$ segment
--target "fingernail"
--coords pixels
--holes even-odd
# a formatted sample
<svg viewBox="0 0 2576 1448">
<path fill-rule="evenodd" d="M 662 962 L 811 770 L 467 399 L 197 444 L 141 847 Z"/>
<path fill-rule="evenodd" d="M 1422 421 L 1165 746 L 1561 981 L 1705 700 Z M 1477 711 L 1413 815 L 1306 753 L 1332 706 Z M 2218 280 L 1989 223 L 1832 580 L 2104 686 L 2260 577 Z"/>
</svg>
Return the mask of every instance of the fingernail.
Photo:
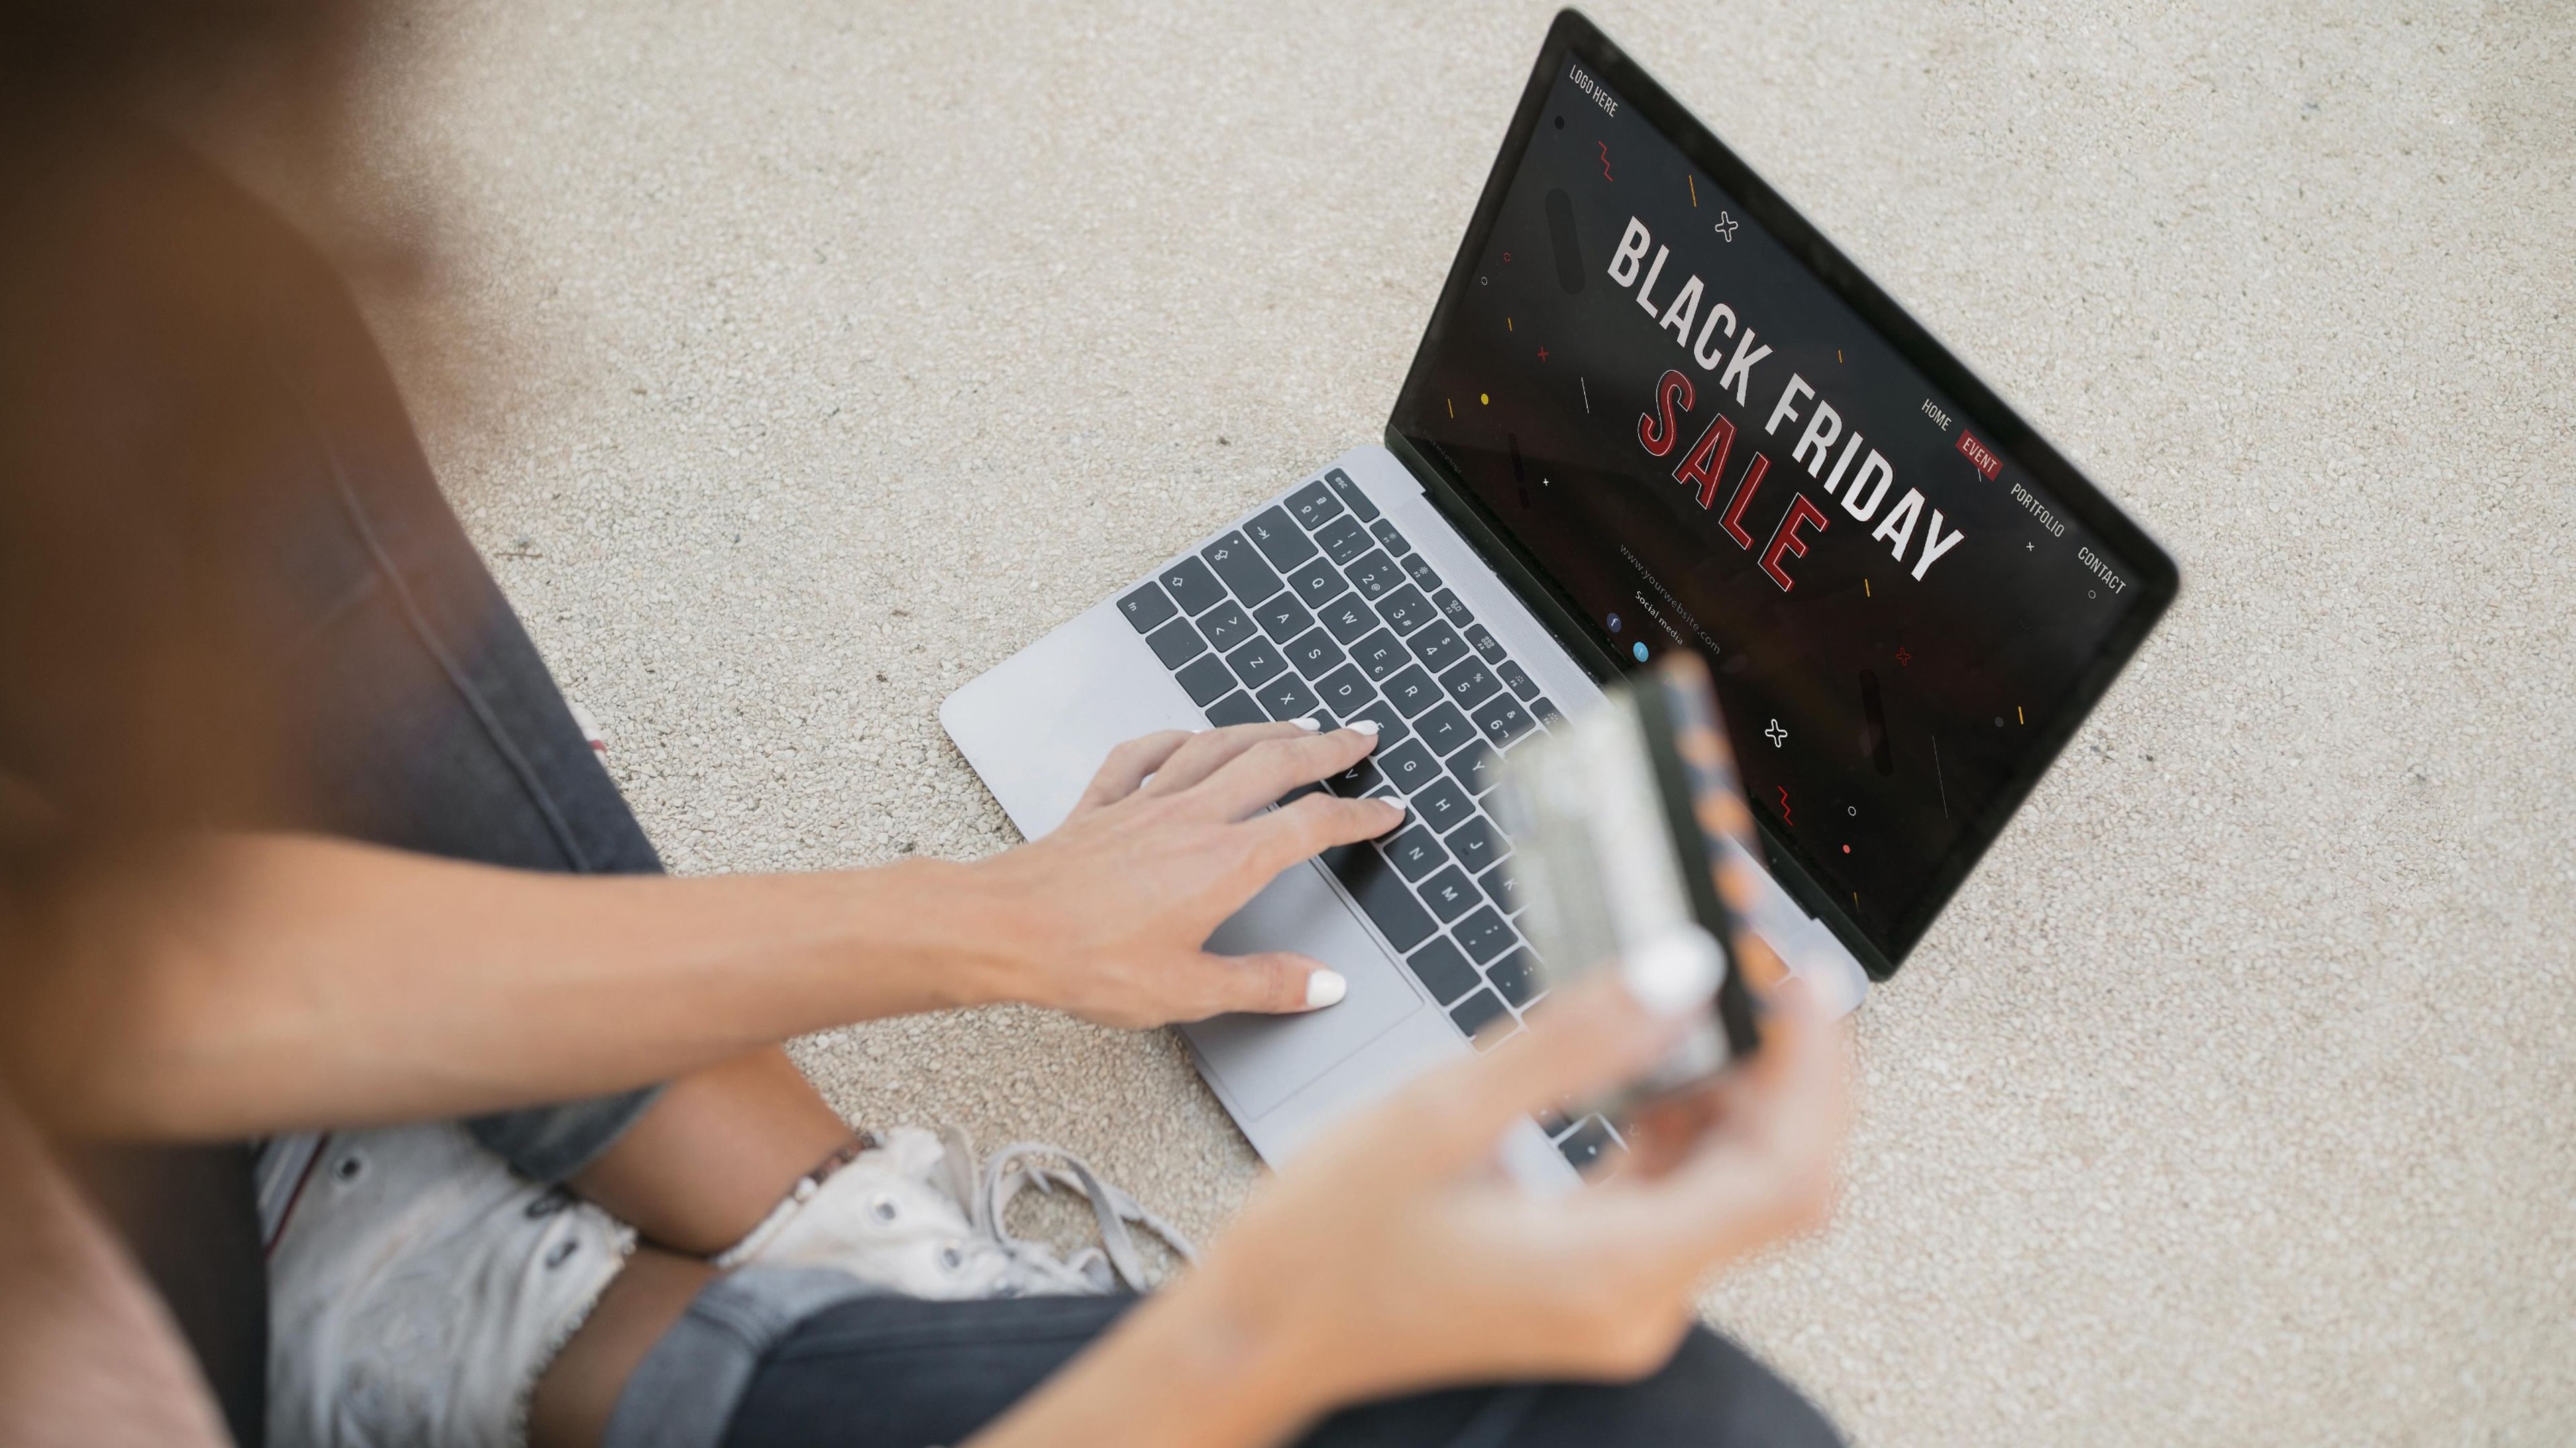
<svg viewBox="0 0 2576 1448">
<path fill-rule="evenodd" d="M 1315 733 L 1320 731 L 1321 725 L 1319 719 L 1309 716 L 1291 721 L 1296 728 L 1308 733 Z"/>
<path fill-rule="evenodd" d="M 1342 1000 L 1347 993 L 1347 980 L 1339 973 L 1329 969 L 1318 969 L 1310 973 L 1307 981 L 1306 1004 L 1309 1009 L 1318 1009 L 1330 1006 Z"/>
<path fill-rule="evenodd" d="M 1369 736 L 1379 735 L 1381 727 L 1378 721 L 1364 718 L 1353 721 L 1346 726 L 1350 731 Z"/>
<path fill-rule="evenodd" d="M 1725 962 L 1714 938 L 1698 926 L 1686 926 L 1666 933 L 1627 954 L 1621 965 L 1622 980 L 1632 997 L 1655 1016 L 1672 1017 L 1710 1008 L 1722 977 Z"/>
<path fill-rule="evenodd" d="M 1409 807 L 1407 803 L 1399 799 L 1388 798 L 1381 801 L 1388 805 L 1396 812 L 1400 819 L 1409 815 Z"/>
</svg>

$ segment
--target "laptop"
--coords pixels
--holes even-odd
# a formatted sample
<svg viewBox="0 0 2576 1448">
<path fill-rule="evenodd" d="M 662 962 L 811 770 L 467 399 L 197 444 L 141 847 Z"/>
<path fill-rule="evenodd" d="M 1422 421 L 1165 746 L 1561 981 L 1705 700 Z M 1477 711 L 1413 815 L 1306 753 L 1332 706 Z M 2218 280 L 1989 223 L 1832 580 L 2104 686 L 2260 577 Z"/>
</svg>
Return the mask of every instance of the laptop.
<svg viewBox="0 0 2576 1448">
<path fill-rule="evenodd" d="M 1485 806 L 1501 760 L 1669 649 L 1698 650 L 1712 673 L 1757 826 L 1762 897 L 1747 916 L 1792 971 L 1847 1010 L 1901 964 L 2176 595 L 2177 568 L 2155 542 L 1581 14 L 1555 18 L 1379 444 L 1355 447 L 956 691 L 942 705 L 942 725 L 1026 837 L 1055 828 L 1114 743 L 1151 731 L 1302 718 L 1379 722 L 1380 746 L 1329 789 L 1403 796 L 1406 828 L 1289 869 L 1211 937 L 1215 951 L 1302 950 L 1348 978 L 1345 1000 L 1302 1017 L 1226 1016 L 1182 1028 L 1206 1080 L 1261 1154 L 1276 1163 L 1330 1122 L 1432 1065 L 1506 1038 L 1539 1000 L 1541 978 L 1519 929 L 1511 842 Z M 1513 1133 L 1506 1159 L 1526 1178 L 1568 1180 L 1619 1139 L 1610 1121 L 1541 1116 Z"/>
</svg>

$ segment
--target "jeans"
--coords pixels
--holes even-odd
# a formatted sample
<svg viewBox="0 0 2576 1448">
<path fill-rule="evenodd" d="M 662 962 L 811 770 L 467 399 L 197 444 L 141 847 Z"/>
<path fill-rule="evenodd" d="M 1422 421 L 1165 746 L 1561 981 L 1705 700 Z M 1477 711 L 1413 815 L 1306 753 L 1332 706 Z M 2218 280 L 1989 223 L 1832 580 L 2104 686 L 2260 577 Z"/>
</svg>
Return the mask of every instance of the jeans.
<svg viewBox="0 0 2576 1448">
<path fill-rule="evenodd" d="M 1133 1306 L 1129 1297 L 1039 1297 L 973 1302 L 935 1302 L 861 1294 L 829 1271 L 751 1268 L 710 1285 L 632 1377 L 607 1434 L 607 1448 L 779 1448 L 825 1441 L 877 1448 L 923 1448 L 961 1443 L 1066 1363 Z M 1631 1384 L 1517 1384 L 1422 1393 L 1347 1409 L 1323 1421 L 1301 1442 L 1307 1448 L 1617 1448 L 1687 1444 L 1718 1448 L 1820 1448 L 1840 1442 L 1832 1427 L 1794 1389 L 1731 1343 L 1698 1327 L 1660 1371 Z"/>
</svg>

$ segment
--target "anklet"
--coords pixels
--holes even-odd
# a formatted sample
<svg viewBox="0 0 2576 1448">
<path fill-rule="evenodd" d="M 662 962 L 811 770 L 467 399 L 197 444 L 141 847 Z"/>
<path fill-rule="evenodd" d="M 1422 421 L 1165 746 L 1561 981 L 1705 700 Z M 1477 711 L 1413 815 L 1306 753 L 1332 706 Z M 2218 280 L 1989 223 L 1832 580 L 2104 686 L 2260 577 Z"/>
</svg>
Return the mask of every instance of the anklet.
<svg viewBox="0 0 2576 1448">
<path fill-rule="evenodd" d="M 707 1260 L 719 1270 L 730 1271 L 746 1263 L 775 1238 L 793 1216 L 834 1175 L 867 1151 L 878 1149 L 884 1143 L 872 1132 L 863 1131 L 830 1153 L 796 1181 L 775 1206 L 737 1243 Z"/>
</svg>

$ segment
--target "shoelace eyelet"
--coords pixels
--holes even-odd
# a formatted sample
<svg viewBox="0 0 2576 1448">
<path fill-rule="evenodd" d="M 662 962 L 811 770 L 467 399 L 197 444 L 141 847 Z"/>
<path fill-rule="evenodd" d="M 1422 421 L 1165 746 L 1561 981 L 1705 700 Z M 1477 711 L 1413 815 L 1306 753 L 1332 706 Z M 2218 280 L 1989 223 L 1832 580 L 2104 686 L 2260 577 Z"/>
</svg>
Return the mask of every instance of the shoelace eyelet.
<svg viewBox="0 0 2576 1448">
<path fill-rule="evenodd" d="M 898 1215 L 898 1210 L 893 1200 L 886 1195 L 879 1195 L 872 1199 L 869 1205 L 869 1211 L 880 1223 L 893 1223 Z"/>
<path fill-rule="evenodd" d="M 939 1254 L 939 1261 L 942 1269 L 953 1274 L 964 1266 L 964 1254 L 961 1247 L 957 1242 L 952 1241 L 943 1246 Z"/>
</svg>

